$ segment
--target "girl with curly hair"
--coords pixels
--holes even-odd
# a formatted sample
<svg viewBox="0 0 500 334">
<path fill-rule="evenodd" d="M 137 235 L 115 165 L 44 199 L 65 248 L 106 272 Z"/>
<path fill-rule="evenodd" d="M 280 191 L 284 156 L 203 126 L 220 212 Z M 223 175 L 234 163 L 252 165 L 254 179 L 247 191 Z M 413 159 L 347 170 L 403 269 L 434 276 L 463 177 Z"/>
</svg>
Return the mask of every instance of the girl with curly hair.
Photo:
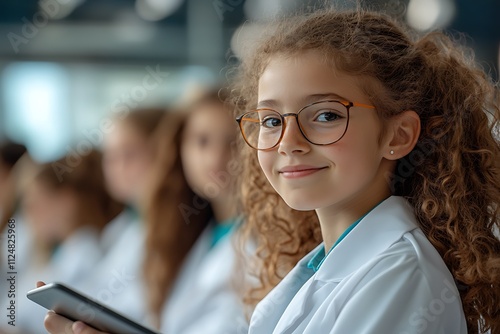
<svg viewBox="0 0 500 334">
<path fill-rule="evenodd" d="M 258 249 L 253 261 L 260 283 L 249 288 L 245 296 L 247 304 L 252 305 L 259 301 L 251 317 L 249 333 L 471 333 L 500 332 L 500 243 L 492 231 L 499 226 L 500 179 L 499 110 L 498 90 L 484 72 L 476 66 L 467 52 L 443 34 L 435 32 L 419 37 L 383 14 L 360 11 L 346 12 L 324 10 L 281 20 L 252 53 L 242 59 L 235 94 L 240 129 L 248 147 L 244 152 L 245 171 L 241 177 L 243 203 L 246 222 L 243 228 Z"/>
</svg>

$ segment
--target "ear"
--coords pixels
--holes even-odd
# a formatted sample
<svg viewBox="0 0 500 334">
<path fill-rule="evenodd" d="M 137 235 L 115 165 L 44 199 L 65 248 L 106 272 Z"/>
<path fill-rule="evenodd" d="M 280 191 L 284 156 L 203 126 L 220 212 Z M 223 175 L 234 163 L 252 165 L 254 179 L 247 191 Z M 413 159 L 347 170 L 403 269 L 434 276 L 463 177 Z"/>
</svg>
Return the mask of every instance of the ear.
<svg viewBox="0 0 500 334">
<path fill-rule="evenodd" d="M 411 152 L 417 143 L 421 129 L 421 125 L 420 118 L 415 111 L 409 110 L 392 117 L 388 122 L 386 142 L 383 157 L 389 160 L 396 160 L 405 156 Z"/>
</svg>

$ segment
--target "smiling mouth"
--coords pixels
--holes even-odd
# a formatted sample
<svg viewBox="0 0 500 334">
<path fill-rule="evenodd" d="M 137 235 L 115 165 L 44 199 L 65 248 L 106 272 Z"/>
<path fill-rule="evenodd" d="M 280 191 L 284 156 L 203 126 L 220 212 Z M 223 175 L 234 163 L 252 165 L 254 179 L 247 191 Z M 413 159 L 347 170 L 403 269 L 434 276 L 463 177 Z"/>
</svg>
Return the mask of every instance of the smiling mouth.
<svg viewBox="0 0 500 334">
<path fill-rule="evenodd" d="M 289 179 L 293 179 L 300 178 L 314 174 L 322 170 L 328 168 L 326 167 L 305 167 L 303 168 L 298 168 L 284 169 L 279 171 L 279 174 L 285 178 Z"/>
</svg>

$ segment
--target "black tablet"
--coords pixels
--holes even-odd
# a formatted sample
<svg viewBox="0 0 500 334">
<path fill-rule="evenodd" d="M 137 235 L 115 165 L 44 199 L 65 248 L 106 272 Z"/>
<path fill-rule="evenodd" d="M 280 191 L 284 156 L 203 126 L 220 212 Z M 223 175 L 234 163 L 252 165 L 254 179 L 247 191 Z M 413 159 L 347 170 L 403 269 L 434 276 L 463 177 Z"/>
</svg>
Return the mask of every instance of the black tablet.
<svg viewBox="0 0 500 334">
<path fill-rule="evenodd" d="M 34 302 L 67 318 L 74 321 L 81 321 L 93 327 L 98 330 L 115 334 L 160 334 L 129 319 L 115 311 L 102 305 L 96 301 L 60 283 L 51 283 L 44 286 L 32 290 L 27 293 L 27 297 Z"/>
</svg>

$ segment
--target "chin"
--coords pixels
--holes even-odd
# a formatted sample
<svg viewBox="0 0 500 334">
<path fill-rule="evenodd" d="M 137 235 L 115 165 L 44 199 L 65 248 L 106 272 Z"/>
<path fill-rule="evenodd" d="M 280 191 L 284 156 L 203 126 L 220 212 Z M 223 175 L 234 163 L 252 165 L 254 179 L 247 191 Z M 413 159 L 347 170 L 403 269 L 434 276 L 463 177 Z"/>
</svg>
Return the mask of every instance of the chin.
<svg viewBox="0 0 500 334">
<path fill-rule="evenodd" d="M 305 200 L 303 196 L 284 196 L 280 194 L 285 203 L 291 208 L 298 211 L 309 211 L 317 209 L 319 207 L 316 204 L 309 200 Z"/>
</svg>

